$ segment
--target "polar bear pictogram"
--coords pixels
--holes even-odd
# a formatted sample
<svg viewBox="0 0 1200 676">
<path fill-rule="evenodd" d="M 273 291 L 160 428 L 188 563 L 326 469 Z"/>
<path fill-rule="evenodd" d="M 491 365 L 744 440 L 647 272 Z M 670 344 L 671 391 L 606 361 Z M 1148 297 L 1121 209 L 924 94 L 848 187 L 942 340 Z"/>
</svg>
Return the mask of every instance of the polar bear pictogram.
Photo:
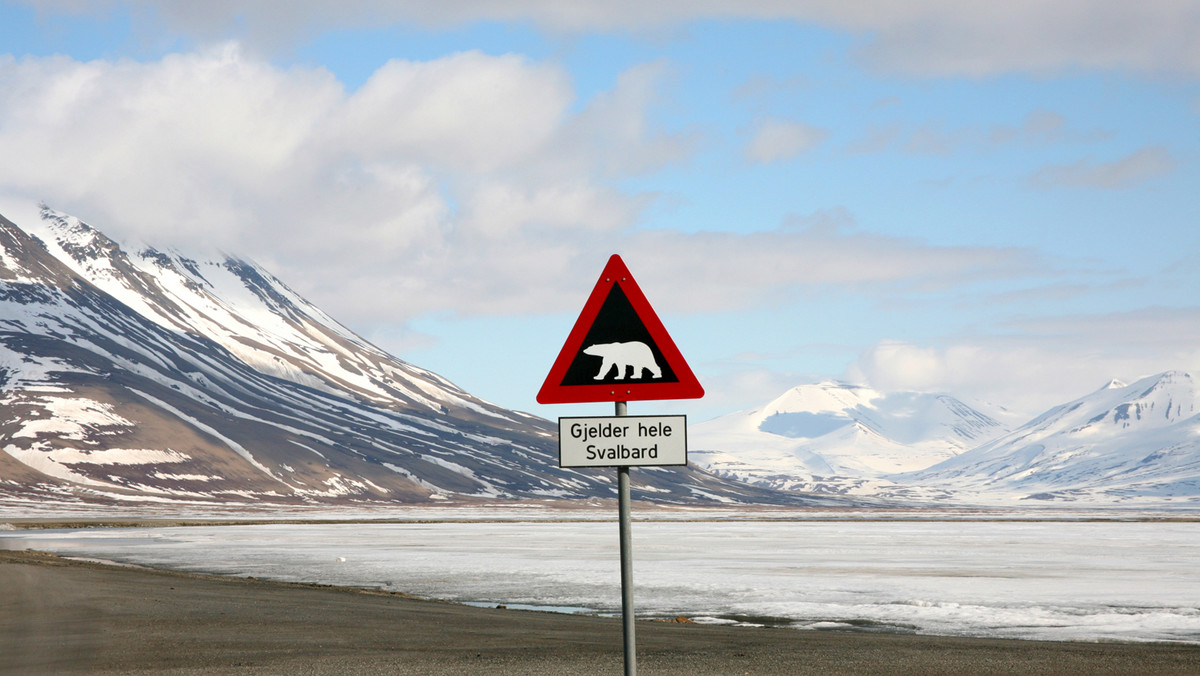
<svg viewBox="0 0 1200 676">
<path fill-rule="evenodd" d="M 602 381 L 613 367 L 617 367 L 616 380 L 623 380 L 629 367 L 633 369 L 631 379 L 642 379 L 643 370 L 649 370 L 653 378 L 662 378 L 662 373 L 649 346 L 638 341 L 595 344 L 582 350 L 584 354 L 601 357 L 602 363 L 599 372 L 593 379 Z"/>
</svg>

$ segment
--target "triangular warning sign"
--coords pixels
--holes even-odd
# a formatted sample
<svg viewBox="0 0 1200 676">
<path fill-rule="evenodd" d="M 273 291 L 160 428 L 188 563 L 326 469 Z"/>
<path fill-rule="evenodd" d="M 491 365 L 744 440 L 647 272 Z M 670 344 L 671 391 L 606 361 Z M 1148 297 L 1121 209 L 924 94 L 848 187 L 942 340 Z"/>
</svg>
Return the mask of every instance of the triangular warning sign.
<svg viewBox="0 0 1200 676">
<path fill-rule="evenodd" d="M 698 398 L 703 396 L 704 391 L 619 256 L 614 254 L 609 260 L 537 396 L 537 401 L 544 404 Z"/>
</svg>

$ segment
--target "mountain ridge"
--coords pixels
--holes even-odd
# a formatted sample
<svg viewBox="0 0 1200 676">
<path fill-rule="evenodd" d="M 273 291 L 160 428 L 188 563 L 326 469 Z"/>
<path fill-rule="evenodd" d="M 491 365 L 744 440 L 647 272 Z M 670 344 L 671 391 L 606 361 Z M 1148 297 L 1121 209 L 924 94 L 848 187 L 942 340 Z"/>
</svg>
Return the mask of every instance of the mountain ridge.
<svg viewBox="0 0 1200 676">
<path fill-rule="evenodd" d="M 322 503 L 593 499 L 615 496 L 614 481 L 604 473 L 557 468 L 554 424 L 527 413 L 506 410 L 465 392 L 443 377 L 388 354 L 356 335 L 254 262 L 224 254 L 205 259 L 143 245 L 127 249 L 83 221 L 44 206 L 32 210 L 33 228 L 0 217 L 0 497 L 17 494 L 55 500 Z M 1170 371 L 1126 384 L 1118 380 L 1016 426 L 1001 408 L 969 404 L 947 393 L 889 392 L 833 381 L 793 387 L 764 405 L 689 426 L 691 468 L 640 468 L 633 488 L 640 499 L 676 504 L 878 504 L 889 501 L 962 503 L 1200 501 L 1200 388 L 1188 372 Z"/>
<path fill-rule="evenodd" d="M 1125 384 L 1115 380 L 1098 390 L 1051 409 L 1007 435 L 907 477 L 920 482 L 1018 494 L 1027 499 L 1050 500 L 1078 500 L 1094 495 L 1120 501 L 1139 496 L 1200 500 L 1200 385 L 1187 371 L 1168 371 Z"/>
<path fill-rule="evenodd" d="M 738 412 L 691 426 L 689 430 L 694 448 L 692 455 L 696 463 L 719 474 L 778 489 L 907 498 L 914 497 L 908 488 L 890 485 L 887 475 L 925 467 L 964 451 L 979 441 L 1008 430 L 1003 423 L 947 394 L 907 392 L 884 393 L 865 386 L 832 381 L 795 386 L 761 407 Z"/>
<path fill-rule="evenodd" d="M 763 406 L 691 426 L 695 462 L 718 474 L 773 488 L 934 503 L 1009 505 L 1040 503 L 1126 504 L 1147 503 L 1200 504 L 1200 384 L 1186 371 L 1168 371 L 1127 384 L 1116 379 L 1082 397 L 1050 409 L 1020 425 L 1005 426 L 991 416 L 1007 417 L 1002 411 L 986 414 L 947 394 L 879 392 L 864 386 L 828 381 L 793 388 Z"/>
<path fill-rule="evenodd" d="M 31 494 L 65 500 L 124 502 L 183 501 L 299 504 L 614 498 L 616 481 L 605 473 L 558 468 L 553 424 L 529 414 L 508 411 L 467 393 L 437 375 L 384 353 L 328 317 L 257 265 L 231 256 L 206 261 L 145 247 L 131 253 L 80 220 L 42 206 L 36 213 L 35 235 L 0 216 L 0 489 L 0 493 Z M 692 468 L 646 468 L 634 478 L 635 497 L 674 504 L 731 503 L 803 504 L 812 500 L 740 485 Z"/>
</svg>

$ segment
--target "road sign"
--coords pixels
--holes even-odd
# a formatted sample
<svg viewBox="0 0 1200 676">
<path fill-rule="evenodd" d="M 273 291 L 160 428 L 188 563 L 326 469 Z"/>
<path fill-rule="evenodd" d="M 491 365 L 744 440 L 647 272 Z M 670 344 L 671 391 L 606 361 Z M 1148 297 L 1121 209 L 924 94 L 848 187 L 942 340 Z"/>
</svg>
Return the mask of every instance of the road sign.
<svg viewBox="0 0 1200 676">
<path fill-rule="evenodd" d="M 686 416 L 682 415 L 658 416 L 566 417 L 559 418 L 559 465 L 563 467 L 662 466 L 687 465 Z"/>
<path fill-rule="evenodd" d="M 537 401 L 544 404 L 698 398 L 704 395 L 703 389 L 619 256 L 614 254 L 609 260 L 537 396 Z"/>
</svg>

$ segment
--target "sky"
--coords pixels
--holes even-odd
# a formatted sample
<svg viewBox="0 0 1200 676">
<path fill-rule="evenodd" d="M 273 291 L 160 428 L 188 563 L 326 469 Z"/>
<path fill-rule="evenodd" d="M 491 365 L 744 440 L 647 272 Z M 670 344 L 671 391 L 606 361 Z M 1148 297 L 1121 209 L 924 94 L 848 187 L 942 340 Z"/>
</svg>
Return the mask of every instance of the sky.
<svg viewBox="0 0 1200 676">
<path fill-rule="evenodd" d="M 0 2 L 0 198 L 42 201 L 117 238 L 186 252 L 223 251 L 256 260 L 352 330 L 404 360 L 435 371 L 485 400 L 543 416 L 608 414 L 612 404 L 540 405 L 533 399 L 610 255 L 619 253 L 706 391 L 704 399 L 630 403 L 630 414 L 685 413 L 694 421 L 761 405 L 797 385 L 835 378 L 880 389 L 944 392 L 1030 416 L 1106 385 L 1172 369 L 1200 371 L 1200 3 L 1183 0 L 1012 0 L 1002 3 L 779 0 L 648 2 L 298 0 L 287 3 L 171 0 L 11 0 Z"/>
</svg>

